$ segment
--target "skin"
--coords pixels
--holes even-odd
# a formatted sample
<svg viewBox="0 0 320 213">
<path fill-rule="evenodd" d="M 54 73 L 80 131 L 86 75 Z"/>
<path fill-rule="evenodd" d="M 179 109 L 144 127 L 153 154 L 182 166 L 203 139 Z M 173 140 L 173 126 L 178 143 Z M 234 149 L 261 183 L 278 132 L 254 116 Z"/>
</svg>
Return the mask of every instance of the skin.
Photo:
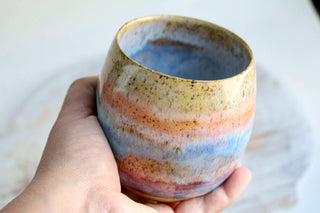
<svg viewBox="0 0 320 213">
<path fill-rule="evenodd" d="M 95 95 L 98 79 L 97 77 L 77 79 L 70 87 L 57 120 L 52 129 L 35 176 L 32 181 L 23 192 L 0 211 L 1 213 L 12 212 L 70 212 L 123 213 L 127 212 L 150 213 L 182 213 L 186 212 L 201 213 L 212 213 L 221 211 L 235 201 L 251 180 L 251 172 L 246 168 L 239 166 L 227 180 L 219 187 L 213 191 L 203 196 L 180 202 L 167 204 L 163 203 L 149 203 L 121 190 L 121 186 L 116 163 L 106 138 L 97 120 L 96 114 Z"/>
</svg>

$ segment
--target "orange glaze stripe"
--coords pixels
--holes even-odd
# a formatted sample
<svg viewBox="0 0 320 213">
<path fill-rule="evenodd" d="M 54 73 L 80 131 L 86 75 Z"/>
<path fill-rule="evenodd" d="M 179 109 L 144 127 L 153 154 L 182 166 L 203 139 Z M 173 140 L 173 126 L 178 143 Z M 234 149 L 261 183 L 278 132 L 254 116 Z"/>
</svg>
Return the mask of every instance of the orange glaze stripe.
<svg viewBox="0 0 320 213">
<path fill-rule="evenodd" d="M 120 115 L 132 121 L 128 124 L 134 133 L 134 125 L 129 125 L 131 124 L 139 124 L 158 131 L 179 136 L 195 137 L 199 133 L 199 129 L 205 130 L 201 137 L 207 137 L 226 134 L 236 130 L 240 132 L 245 131 L 252 121 L 255 109 L 254 94 L 240 104 L 236 109 L 232 108 L 224 110 L 216 111 L 206 115 L 202 115 L 202 117 L 197 117 L 195 112 L 189 114 L 195 118 L 192 119 L 175 121 L 171 119 L 158 116 L 148 108 L 144 102 L 138 103 L 124 96 L 119 92 L 112 92 L 110 85 L 106 84 L 103 88 L 103 100 L 106 100 L 102 105 L 111 116 Z M 148 106 L 152 105 L 150 102 Z"/>
</svg>

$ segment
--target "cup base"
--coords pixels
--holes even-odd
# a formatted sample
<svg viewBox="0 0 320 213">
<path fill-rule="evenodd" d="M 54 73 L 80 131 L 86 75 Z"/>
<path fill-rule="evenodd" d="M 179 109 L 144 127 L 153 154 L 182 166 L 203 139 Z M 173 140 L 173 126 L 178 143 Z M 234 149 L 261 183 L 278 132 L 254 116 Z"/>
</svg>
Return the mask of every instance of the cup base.
<svg viewBox="0 0 320 213">
<path fill-rule="evenodd" d="M 191 198 L 180 198 L 168 197 L 164 197 L 154 196 L 134 189 L 122 183 L 121 183 L 123 190 L 129 197 L 136 201 L 138 201 L 154 203 L 160 202 L 169 203 L 177 202 L 189 199 Z"/>
</svg>

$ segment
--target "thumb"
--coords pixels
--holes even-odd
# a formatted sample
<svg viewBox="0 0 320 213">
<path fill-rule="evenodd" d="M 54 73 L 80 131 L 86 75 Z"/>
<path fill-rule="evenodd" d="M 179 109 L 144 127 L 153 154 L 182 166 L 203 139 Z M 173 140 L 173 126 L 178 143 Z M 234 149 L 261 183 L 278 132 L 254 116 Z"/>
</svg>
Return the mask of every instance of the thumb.
<svg viewBox="0 0 320 213">
<path fill-rule="evenodd" d="M 61 109 L 60 113 L 58 117 L 58 121 L 63 122 L 69 122 L 80 119 L 85 118 L 91 115 L 95 115 L 96 111 L 96 103 L 95 99 L 96 95 L 96 90 L 98 82 L 98 77 L 90 77 L 82 78 L 78 79 L 72 83 L 68 91 Z"/>
</svg>

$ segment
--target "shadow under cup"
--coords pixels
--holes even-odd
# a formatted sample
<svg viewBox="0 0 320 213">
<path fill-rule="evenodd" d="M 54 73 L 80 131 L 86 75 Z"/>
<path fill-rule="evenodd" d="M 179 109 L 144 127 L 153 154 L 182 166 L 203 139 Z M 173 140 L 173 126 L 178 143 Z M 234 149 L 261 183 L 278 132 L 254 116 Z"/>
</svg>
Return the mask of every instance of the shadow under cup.
<svg viewBox="0 0 320 213">
<path fill-rule="evenodd" d="M 97 93 L 98 119 L 106 135 L 117 162 L 122 185 L 134 193 L 149 199 L 168 202 L 181 200 L 205 194 L 219 186 L 233 171 L 245 149 L 251 134 L 255 106 L 256 84 L 255 67 L 252 52 L 246 43 L 234 33 L 211 23 L 191 18 L 176 16 L 149 16 L 136 19 L 125 24 L 119 31 L 110 48 L 100 76 L 100 81 Z"/>
</svg>

